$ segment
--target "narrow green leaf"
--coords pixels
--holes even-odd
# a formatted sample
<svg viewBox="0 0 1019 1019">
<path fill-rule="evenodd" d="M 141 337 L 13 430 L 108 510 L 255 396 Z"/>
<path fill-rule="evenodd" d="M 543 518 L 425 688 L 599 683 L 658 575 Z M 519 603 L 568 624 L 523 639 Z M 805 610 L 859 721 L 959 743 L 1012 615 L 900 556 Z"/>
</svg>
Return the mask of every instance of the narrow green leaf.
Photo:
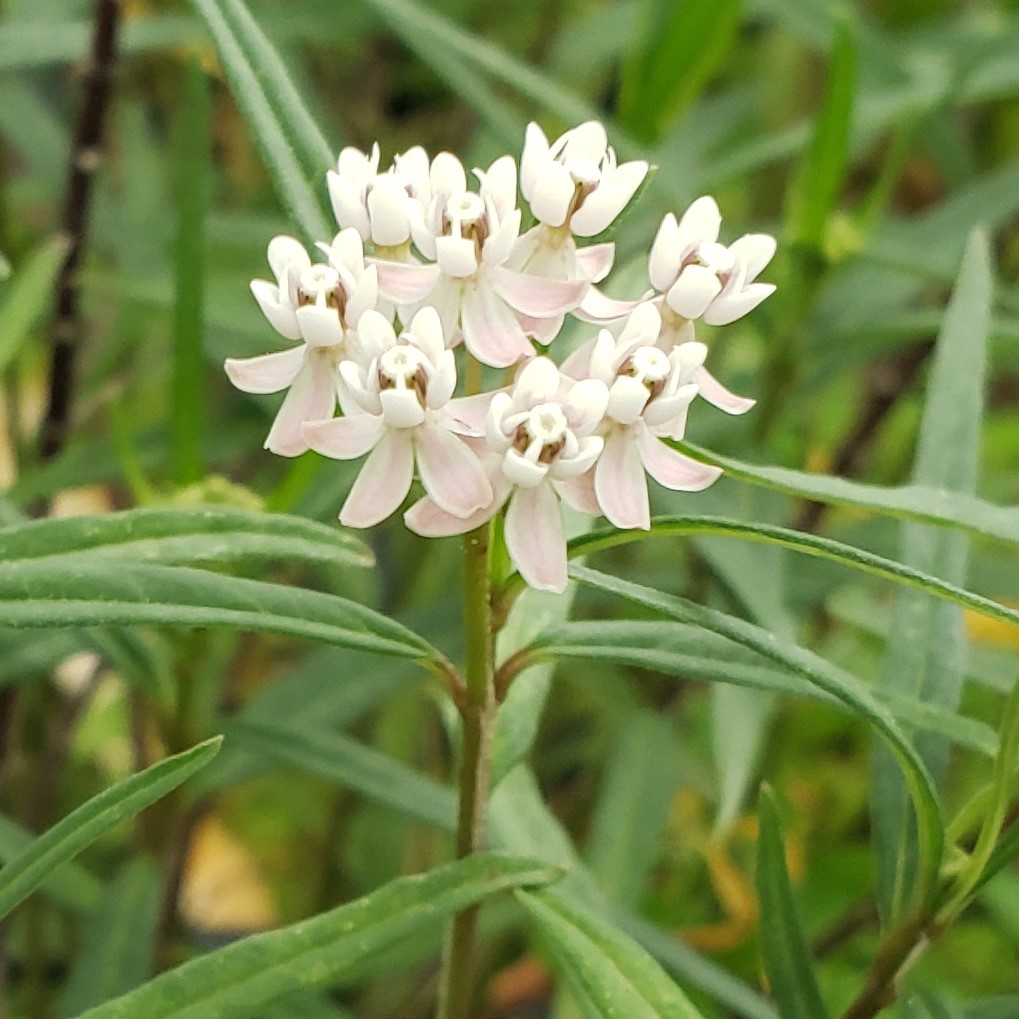
<svg viewBox="0 0 1019 1019">
<path fill-rule="evenodd" d="M 129 862 L 111 883 L 100 906 L 85 924 L 80 950 L 72 965 L 58 1012 L 59 1019 L 70 1019 L 86 1009 L 133 989 L 149 977 L 152 969 L 162 885 L 161 873 L 150 860 L 138 858 Z"/>
<path fill-rule="evenodd" d="M 342 566 L 371 566 L 374 560 L 366 545 L 348 532 L 299 517 L 255 512 L 216 506 L 167 509 L 140 509 L 90 516 L 37 520 L 0 528 L 0 566 L 19 560 L 45 561 L 86 559 L 97 562 L 122 559 L 129 562 L 167 565 L 242 561 L 248 559 L 291 559 Z"/>
<path fill-rule="evenodd" d="M 829 218 L 836 204 L 845 174 L 855 84 L 856 46 L 851 26 L 844 20 L 837 24 L 825 91 L 809 145 L 788 188 L 787 235 L 791 241 L 818 251 L 824 251 Z"/>
<path fill-rule="evenodd" d="M 938 797 L 926 767 L 888 710 L 875 699 L 869 689 L 857 679 L 811 653 L 745 621 L 736 619 L 676 597 L 572 564 L 569 572 L 578 581 L 608 592 L 616 594 L 682 622 L 705 628 L 743 645 L 774 661 L 818 686 L 867 720 L 892 751 L 904 773 L 918 818 L 919 832 L 919 886 L 927 896 L 939 871 L 944 845 L 944 834 Z"/>
<path fill-rule="evenodd" d="M 210 186 L 209 88 L 205 72 L 198 58 L 194 57 L 187 67 L 178 133 L 177 190 L 178 217 L 175 250 L 175 296 L 173 316 L 173 354 L 170 404 L 171 459 L 175 483 L 182 486 L 196 482 L 203 476 L 202 438 L 206 430 L 205 386 L 206 364 L 203 352 L 206 263 L 206 224 Z"/>
<path fill-rule="evenodd" d="M 210 1019 L 247 1019 L 264 1005 L 289 994 L 334 983 L 342 975 L 414 933 L 429 930 L 440 932 L 444 918 L 495 893 L 517 887 L 543 885 L 560 877 L 560 870 L 529 860 L 480 854 L 422 875 L 399 878 L 359 900 L 313 918 L 271 932 L 255 935 L 193 960 L 158 977 L 133 992 L 86 1012 L 80 1019 Z"/>
<path fill-rule="evenodd" d="M 990 998 L 970 1003 L 964 1010 L 964 1019 L 1014 1019 L 1019 1013 L 1019 994 Z"/>
<path fill-rule="evenodd" d="M 654 536 L 699 535 L 712 535 L 733 537 L 779 545 L 790 550 L 832 561 L 912 588 L 1014 625 L 1019 625 L 1019 612 L 912 567 L 824 537 L 766 524 L 745 522 L 705 516 L 656 517 L 650 532 L 627 530 L 596 531 L 573 540 L 569 546 L 569 555 L 575 557 Z"/>
<path fill-rule="evenodd" d="M 193 0 L 194 6 L 206 24 L 215 44 L 234 95 L 260 147 L 281 198 L 309 242 L 330 237 L 332 233 L 323 205 L 316 193 L 307 183 L 308 171 L 297 158 L 291 140 L 251 62 L 242 41 L 238 38 L 216 0 Z M 324 189 L 324 181 L 319 184 L 319 193 Z"/>
<path fill-rule="evenodd" d="M 913 474 L 913 482 L 966 496 L 973 495 L 977 480 L 987 344 L 993 284 L 988 241 L 980 231 L 972 233 L 939 337 L 929 378 Z M 965 680 L 966 641 L 962 611 L 913 592 L 901 592 L 893 609 L 891 639 L 879 687 L 952 710 L 958 705 Z M 872 792 L 873 839 L 877 851 L 879 900 L 888 923 L 902 916 L 913 893 L 916 863 L 906 792 L 894 763 L 880 751 L 875 755 Z M 935 574 L 956 585 L 965 581 L 968 556 L 968 536 L 909 523 L 902 530 L 902 559 L 909 567 Z M 928 736 L 917 746 L 931 774 L 940 782 L 947 765 L 948 741 Z"/>
<path fill-rule="evenodd" d="M 73 557 L 0 564 L 0 620 L 3 626 L 21 628 L 143 624 L 218 626 L 274 632 L 372 652 L 436 661 L 440 654 L 422 638 L 386 616 L 347 599 L 310 590 L 216 574 L 197 569 L 141 564 L 118 560 L 114 570 L 107 561 Z"/>
<path fill-rule="evenodd" d="M 688 443 L 670 443 L 700 462 L 721 466 L 729 477 L 811 500 L 869 510 L 878 514 L 948 527 L 1014 544 L 1019 544 L 1019 516 L 1013 508 L 995 505 L 971 496 L 916 484 L 888 487 L 875 486 L 836 477 L 802 472 L 786 468 L 752 465 L 718 455 Z"/>
<path fill-rule="evenodd" d="M 739 22 L 740 0 L 689 0 L 679 4 L 663 0 L 644 5 L 648 15 L 645 30 L 636 41 L 625 68 L 620 92 L 620 118 L 624 127 L 646 144 L 660 139 L 665 129 L 683 113 L 697 97 L 728 53 Z"/>
<path fill-rule="evenodd" d="M 58 236 L 40 244 L 6 286 L 0 299 L 0 372 L 4 371 L 15 357 L 34 326 L 49 305 L 53 289 L 53 283 L 66 255 L 68 244 L 65 238 Z"/>
<path fill-rule="evenodd" d="M 60 821 L 0 870 L 0 916 L 6 915 L 38 887 L 54 869 L 75 856 L 111 827 L 133 816 L 177 787 L 214 757 L 219 749 L 222 737 L 214 737 L 185 752 L 166 759 L 132 776 L 94 797 Z"/>
<path fill-rule="evenodd" d="M 628 1019 L 704 1019 L 700 1013 L 654 960 L 642 948 L 603 917 L 582 907 L 566 897 L 549 892 L 518 892 L 515 896 L 542 933 L 551 943 L 561 963 L 604 1016 L 624 1016 Z"/>
<path fill-rule="evenodd" d="M 828 1014 L 821 997 L 786 864 L 785 849 L 773 796 L 768 788 L 763 787 L 759 802 L 759 831 L 756 873 L 756 883 L 760 907 L 760 939 L 763 958 L 770 985 L 783 1019 L 824 1019 Z"/>
</svg>

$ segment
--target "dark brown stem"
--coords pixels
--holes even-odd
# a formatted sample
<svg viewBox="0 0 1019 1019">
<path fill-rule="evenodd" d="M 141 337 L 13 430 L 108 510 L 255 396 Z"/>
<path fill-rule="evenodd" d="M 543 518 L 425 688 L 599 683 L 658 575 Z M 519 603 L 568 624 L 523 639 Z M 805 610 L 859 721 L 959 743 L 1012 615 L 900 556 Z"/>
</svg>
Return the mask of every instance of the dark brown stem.
<svg viewBox="0 0 1019 1019">
<path fill-rule="evenodd" d="M 827 957 L 858 934 L 873 927 L 879 919 L 877 907 L 873 901 L 868 900 L 856 904 L 848 912 L 818 934 L 811 942 L 811 956 L 817 959 Z"/>
<path fill-rule="evenodd" d="M 52 458 L 63 448 L 68 432 L 75 375 L 75 362 L 82 335 L 78 296 L 78 270 L 86 242 L 93 176 L 100 163 L 100 144 L 110 96 L 120 18 L 119 0 L 96 0 L 91 53 L 84 77 L 83 98 L 74 133 L 68 175 L 62 229 L 68 243 L 67 253 L 55 282 L 55 307 L 52 328 L 52 355 L 49 386 L 49 401 L 39 440 L 40 453 L 45 458 Z"/>
</svg>

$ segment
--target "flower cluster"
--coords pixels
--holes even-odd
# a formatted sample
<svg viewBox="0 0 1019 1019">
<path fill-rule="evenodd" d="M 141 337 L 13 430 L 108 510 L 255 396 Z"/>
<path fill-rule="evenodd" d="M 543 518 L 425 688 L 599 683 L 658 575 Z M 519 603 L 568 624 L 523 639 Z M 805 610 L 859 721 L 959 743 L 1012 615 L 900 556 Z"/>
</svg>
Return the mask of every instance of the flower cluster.
<svg viewBox="0 0 1019 1019">
<path fill-rule="evenodd" d="M 691 402 L 699 395 L 728 413 L 743 414 L 755 401 L 730 393 L 705 367 L 707 347 L 695 339 L 694 321 L 726 325 L 755 308 L 775 287 L 756 280 L 775 252 L 775 240 L 764 234 L 745 235 L 726 247 L 719 240 L 721 217 L 714 199 L 702 196 L 678 220 L 671 212 L 662 221 L 649 256 L 650 291 L 630 302 L 609 298 L 595 287 L 611 272 L 613 243 L 580 244 L 606 230 L 629 203 L 649 172 L 645 161 L 618 163 L 601 124 L 588 121 L 550 143 L 537 124 L 528 126 L 519 166 L 508 154 L 469 176 L 455 155 L 410 148 L 380 172 L 380 152 L 344 149 L 327 184 L 339 231 L 330 243 L 319 243 L 317 261 L 292 237 L 275 237 L 267 256 L 276 283 L 255 279 L 251 291 L 273 327 L 293 345 L 283 351 L 225 363 L 234 385 L 249 393 L 287 392 L 264 445 L 279 455 L 296 456 L 310 448 L 335 459 L 368 457 L 339 515 L 345 526 L 370 527 L 397 511 L 418 479 L 425 492 L 404 515 L 407 526 L 426 537 L 465 533 L 504 511 L 506 549 L 531 586 L 561 592 L 566 586 L 566 547 L 560 502 L 624 528 L 650 528 L 647 475 L 673 491 L 699 491 L 711 485 L 720 471 L 684 456 L 665 441 L 682 439 Z M 596 335 L 559 363 L 545 354 L 569 313 L 597 328 Z M 507 371 L 504 388 L 458 393 L 458 351 L 461 370 L 469 360 Z M 518 188 L 533 224 L 524 232 Z"/>
</svg>

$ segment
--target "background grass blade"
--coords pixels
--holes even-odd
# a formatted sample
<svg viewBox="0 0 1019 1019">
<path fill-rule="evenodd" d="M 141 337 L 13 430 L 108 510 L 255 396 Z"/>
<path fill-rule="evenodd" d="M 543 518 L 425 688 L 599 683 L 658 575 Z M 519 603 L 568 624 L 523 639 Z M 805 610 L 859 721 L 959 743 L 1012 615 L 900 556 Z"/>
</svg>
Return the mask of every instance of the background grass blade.
<svg viewBox="0 0 1019 1019">
<path fill-rule="evenodd" d="M 824 1019 L 828 1014 L 819 991 L 786 864 L 785 849 L 773 795 L 766 786 L 761 792 L 759 803 L 759 828 L 756 876 L 756 882 L 760 907 L 760 942 L 766 973 L 783 1019 Z"/>
<path fill-rule="evenodd" d="M 546 884 L 560 876 L 558 869 L 529 860 L 484 853 L 418 876 L 399 878 L 361 899 L 324 914 L 275 931 L 251 936 L 165 973 L 131 993 L 86 1012 L 80 1019 L 206 1019 L 213 1014 L 219 1019 L 246 1019 L 263 1006 L 287 994 L 327 985 L 365 961 L 417 931 L 433 929 L 438 937 L 443 918 L 488 896 L 511 888 Z"/>
<path fill-rule="evenodd" d="M 28 896 L 59 865 L 71 859 L 111 827 L 133 816 L 178 786 L 212 759 L 219 750 L 222 737 L 214 737 L 185 752 L 166 759 L 104 791 L 78 808 L 38 838 L 0 871 L 0 917 L 5 915 Z"/>
</svg>

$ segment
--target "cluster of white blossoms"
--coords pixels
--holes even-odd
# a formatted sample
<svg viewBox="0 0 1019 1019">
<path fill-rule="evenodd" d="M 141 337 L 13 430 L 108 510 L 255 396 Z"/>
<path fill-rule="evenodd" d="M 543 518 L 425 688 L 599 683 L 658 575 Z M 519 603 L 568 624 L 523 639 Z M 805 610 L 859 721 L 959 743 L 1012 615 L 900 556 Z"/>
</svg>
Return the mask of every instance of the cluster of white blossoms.
<svg viewBox="0 0 1019 1019">
<path fill-rule="evenodd" d="M 318 243 L 317 261 L 292 237 L 275 237 L 267 254 L 276 283 L 255 279 L 250 289 L 274 329 L 295 344 L 280 352 L 225 363 L 234 385 L 249 393 L 287 392 L 264 445 L 273 452 L 292 457 L 311 449 L 338 460 L 368 456 L 339 516 L 345 526 L 372 527 L 399 509 L 418 478 L 425 493 L 405 514 L 406 525 L 425 537 L 466 533 L 504 510 L 506 548 L 524 579 L 533 587 L 562 592 L 567 583 L 566 546 L 560 502 L 626 529 L 651 526 L 646 474 L 670 490 L 701 491 L 721 472 L 685 456 L 663 441 L 683 438 L 689 407 L 697 394 L 728 413 L 743 414 L 755 401 L 731 393 L 704 368 L 707 348 L 694 337 L 694 321 L 723 326 L 748 313 L 775 289 L 755 280 L 774 254 L 775 240 L 764 234 L 745 235 L 728 246 L 719 241 L 721 217 L 714 199 L 702 196 L 679 218 L 665 216 L 649 254 L 650 290 L 634 301 L 613 300 L 596 288 L 613 267 L 613 243 L 580 244 L 606 230 L 628 204 L 649 171 L 645 161 L 618 163 L 601 124 L 588 121 L 550 143 L 537 124 L 528 126 L 520 165 L 505 155 L 469 180 L 461 161 L 446 151 L 431 158 L 418 146 L 400 155 L 381 173 L 379 150 L 344 149 L 327 183 L 339 231 L 330 243 Z M 457 347 L 462 344 L 467 358 L 507 372 L 503 389 L 458 394 Z M 558 364 L 547 353 L 568 314 L 599 327 L 595 336 Z M 524 232 L 517 185 L 534 224 Z"/>
</svg>

